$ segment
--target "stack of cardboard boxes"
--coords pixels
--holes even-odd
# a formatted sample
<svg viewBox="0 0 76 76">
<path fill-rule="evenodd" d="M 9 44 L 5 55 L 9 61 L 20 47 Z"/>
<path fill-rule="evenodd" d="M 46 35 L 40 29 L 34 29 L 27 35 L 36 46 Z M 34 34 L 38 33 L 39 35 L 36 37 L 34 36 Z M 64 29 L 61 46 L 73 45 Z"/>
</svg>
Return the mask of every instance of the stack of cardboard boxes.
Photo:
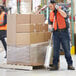
<svg viewBox="0 0 76 76">
<path fill-rule="evenodd" d="M 49 41 L 47 40 L 50 39 L 50 33 L 48 31 L 48 25 L 44 24 L 44 19 L 45 21 L 44 15 L 39 15 L 29 14 L 23 15 L 25 14 L 21 15 L 23 14 L 19 15 L 8 15 L 8 40 L 7 38 L 8 42 L 8 45 L 15 45 L 16 46 L 21 45 L 25 45 L 23 46 L 37 43 Z"/>
<path fill-rule="evenodd" d="M 8 15 L 8 21 L 7 19 L 8 23 L 7 21 L 8 25 L 7 37 L 8 47 L 8 54 L 7 63 L 13 64 L 17 64 L 30 65 L 35 66 L 39 65 L 43 65 L 44 64 L 44 60 L 46 51 L 48 44 L 48 40 L 50 39 L 50 35 L 51 35 L 49 31 L 48 33 L 48 25 L 44 24 L 45 19 L 44 15 L 27 14 L 18 14 L 20 15 L 16 14 L 18 15 Z"/>
</svg>

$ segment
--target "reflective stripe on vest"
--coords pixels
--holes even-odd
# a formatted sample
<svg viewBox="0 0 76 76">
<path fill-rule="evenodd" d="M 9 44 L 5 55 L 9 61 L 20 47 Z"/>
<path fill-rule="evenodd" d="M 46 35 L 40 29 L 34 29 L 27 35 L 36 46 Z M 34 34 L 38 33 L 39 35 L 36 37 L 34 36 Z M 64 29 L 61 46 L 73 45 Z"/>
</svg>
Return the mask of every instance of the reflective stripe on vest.
<svg viewBox="0 0 76 76">
<path fill-rule="evenodd" d="M 4 20 L 4 17 L 5 13 L 3 12 L 0 16 L 0 24 L 3 24 Z M 0 26 L 0 30 L 7 30 L 7 23 L 6 25 Z"/>
<path fill-rule="evenodd" d="M 54 29 L 55 30 L 57 30 L 57 22 L 58 24 L 58 29 L 65 29 L 66 27 L 66 23 L 64 17 L 63 18 L 59 12 L 57 12 L 57 20 L 55 17 Z M 50 21 L 53 22 L 54 18 L 54 12 L 52 12 L 54 11 L 50 12 Z"/>
</svg>

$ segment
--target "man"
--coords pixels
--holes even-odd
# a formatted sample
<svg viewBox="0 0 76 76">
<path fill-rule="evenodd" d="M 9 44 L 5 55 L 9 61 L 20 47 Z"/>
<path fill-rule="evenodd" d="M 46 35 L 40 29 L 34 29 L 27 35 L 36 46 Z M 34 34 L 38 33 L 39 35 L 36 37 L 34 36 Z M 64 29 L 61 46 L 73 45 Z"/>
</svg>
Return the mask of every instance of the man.
<svg viewBox="0 0 76 76">
<path fill-rule="evenodd" d="M 75 70 L 74 66 L 73 68 L 73 63 L 72 58 L 70 52 L 70 39 L 68 31 L 69 25 L 68 21 L 68 17 L 67 13 L 66 8 L 62 7 L 60 7 L 57 5 L 56 4 L 55 0 L 50 0 L 50 2 L 49 6 L 52 11 L 50 12 L 49 23 L 49 28 L 53 33 L 53 46 L 54 50 L 53 61 L 53 67 L 50 67 L 50 70 L 58 70 L 59 68 L 58 67 L 59 57 L 60 45 L 61 43 L 64 50 L 65 56 L 68 66 L 68 70 Z"/>
<path fill-rule="evenodd" d="M 3 10 L 4 10 L 4 6 L 1 5 L 0 8 L 0 39 L 3 45 L 6 52 L 6 54 L 5 59 L 7 56 L 7 45 L 5 40 L 7 27 L 7 16 Z"/>
</svg>

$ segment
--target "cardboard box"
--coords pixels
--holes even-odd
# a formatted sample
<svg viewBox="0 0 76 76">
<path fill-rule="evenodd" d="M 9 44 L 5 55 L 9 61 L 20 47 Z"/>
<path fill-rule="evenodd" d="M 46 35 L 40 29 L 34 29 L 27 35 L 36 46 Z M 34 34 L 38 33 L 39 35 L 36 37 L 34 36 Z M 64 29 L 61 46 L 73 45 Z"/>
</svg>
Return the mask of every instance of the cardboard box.
<svg viewBox="0 0 76 76">
<path fill-rule="evenodd" d="M 7 18 L 7 31 L 8 29 L 7 34 L 7 43 L 10 44 L 14 45 L 16 40 L 15 41 L 16 31 L 16 27 L 15 29 L 16 25 L 16 15 L 12 14 L 13 15 L 8 15 Z"/>
<path fill-rule="evenodd" d="M 29 14 L 18 14 L 14 15 L 16 14 L 10 14 L 12 15 L 8 15 L 7 18 L 7 23 L 10 28 L 10 26 L 13 27 L 11 26 L 12 24 L 15 25 L 14 27 L 16 27 L 17 24 L 30 24 L 31 22 L 30 17 L 31 19 L 31 15 Z"/>
<path fill-rule="evenodd" d="M 16 46 L 23 45 L 21 46 L 28 45 L 42 42 L 45 42 L 44 36 L 44 32 L 35 32 L 37 33 L 33 32 L 35 33 L 17 33 L 13 35 L 13 38 L 12 36 L 10 37 L 9 35 L 7 39 L 8 45 L 11 45 L 14 46 L 12 45 Z"/>
<path fill-rule="evenodd" d="M 39 26 L 39 32 L 47 32 L 48 30 L 48 25 L 44 24 L 38 24 Z"/>
<path fill-rule="evenodd" d="M 31 24 L 44 24 L 45 18 L 43 14 L 32 14 L 31 17 Z"/>
<path fill-rule="evenodd" d="M 51 39 L 51 33 L 49 32 L 45 32 L 44 37 L 45 35 L 44 40 L 45 41 L 47 41 Z"/>
<path fill-rule="evenodd" d="M 16 24 L 30 24 L 31 23 L 31 19 L 29 18 L 31 18 L 31 14 L 21 14 L 17 15 L 14 15 L 16 19 Z"/>
<path fill-rule="evenodd" d="M 35 24 L 31 24 L 33 27 L 34 25 L 34 31 L 32 32 L 40 32 L 39 29 L 39 25 Z"/>
<path fill-rule="evenodd" d="M 30 45 L 30 33 L 16 33 L 15 39 L 16 39 L 14 46 L 15 44 L 15 46 L 22 45 Z"/>
<path fill-rule="evenodd" d="M 42 24 L 38 24 L 39 26 L 39 31 L 42 32 L 44 31 L 44 25 Z"/>
<path fill-rule="evenodd" d="M 45 24 L 44 28 L 45 32 L 48 32 L 48 24 Z"/>
<path fill-rule="evenodd" d="M 10 64 L 19 64 L 29 66 L 35 66 L 44 65 L 45 56 L 47 47 L 48 46 L 48 42 L 46 42 L 39 44 L 35 44 L 28 46 L 20 47 L 8 46 L 8 51 L 7 55 L 8 53 L 7 58 L 7 63 Z M 13 51 L 12 52 L 12 50 L 13 50 Z"/>
<path fill-rule="evenodd" d="M 26 33 L 35 32 L 39 32 L 39 25 L 29 24 L 19 24 L 17 25 L 16 26 L 16 32 L 19 33 Z"/>
</svg>

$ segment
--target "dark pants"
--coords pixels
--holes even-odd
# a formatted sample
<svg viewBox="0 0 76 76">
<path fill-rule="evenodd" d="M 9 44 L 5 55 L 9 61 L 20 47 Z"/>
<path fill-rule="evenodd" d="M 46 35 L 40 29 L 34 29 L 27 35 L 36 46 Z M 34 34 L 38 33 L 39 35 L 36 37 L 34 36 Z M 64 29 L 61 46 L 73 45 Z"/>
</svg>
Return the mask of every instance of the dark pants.
<svg viewBox="0 0 76 76">
<path fill-rule="evenodd" d="M 59 58 L 60 47 L 60 43 L 61 43 L 64 50 L 65 56 L 68 66 L 71 66 L 73 62 L 72 63 L 72 58 L 70 52 L 70 39 L 69 35 L 68 30 L 63 30 L 65 31 L 54 31 L 53 34 L 53 46 L 54 50 L 53 61 L 53 65 L 58 66 Z"/>
<path fill-rule="evenodd" d="M 7 55 L 7 45 L 4 37 L 3 39 L 2 37 L 1 41 L 3 45 L 6 52 Z"/>
<path fill-rule="evenodd" d="M 5 39 L 7 36 L 7 31 L 5 30 L 0 30 L 0 39 L 3 45 L 6 52 L 7 54 L 7 44 L 5 40 Z"/>
</svg>

